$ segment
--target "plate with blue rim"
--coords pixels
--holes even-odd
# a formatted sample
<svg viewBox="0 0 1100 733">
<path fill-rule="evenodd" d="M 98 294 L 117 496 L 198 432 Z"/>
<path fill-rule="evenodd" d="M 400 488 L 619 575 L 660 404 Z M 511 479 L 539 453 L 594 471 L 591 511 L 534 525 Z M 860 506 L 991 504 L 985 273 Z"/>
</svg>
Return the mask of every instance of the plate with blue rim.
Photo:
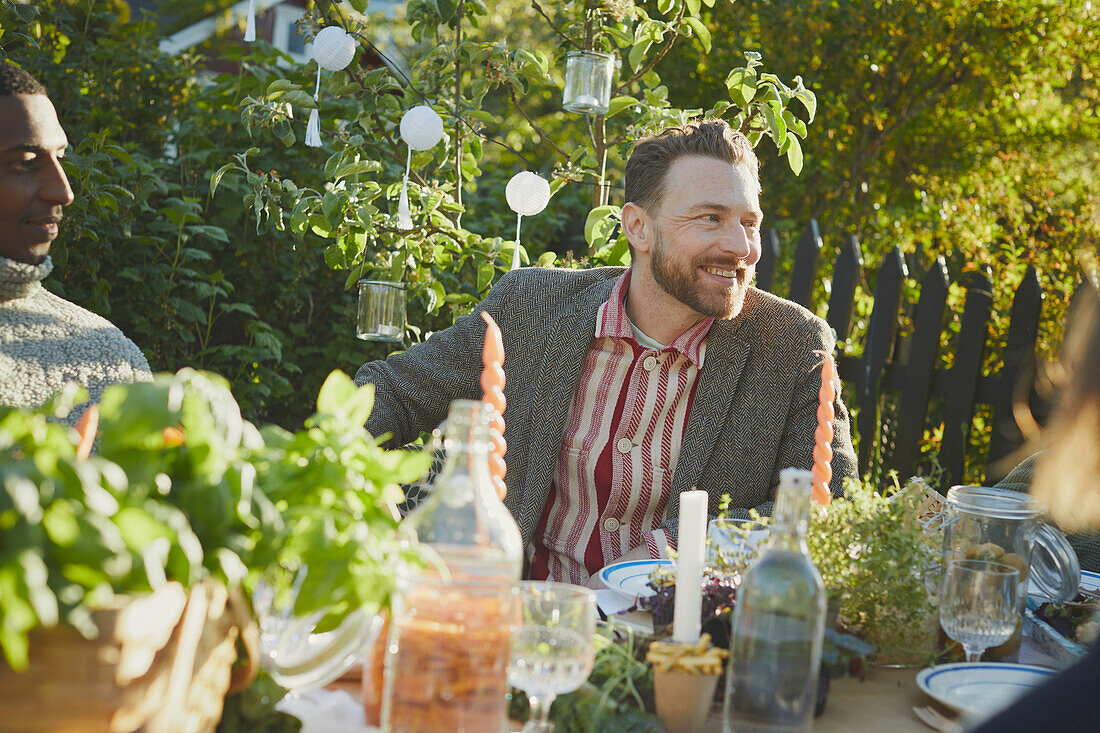
<svg viewBox="0 0 1100 733">
<path fill-rule="evenodd" d="M 1019 697 L 1038 687 L 1057 674 L 1057 670 L 1033 665 L 985 662 L 944 664 L 922 670 L 917 676 L 917 686 L 940 703 L 960 712 L 985 718 L 1008 706 Z"/>
<path fill-rule="evenodd" d="M 648 584 L 653 572 L 659 567 L 668 567 L 673 565 L 672 561 L 668 559 L 626 561 L 611 564 L 601 569 L 598 574 L 600 579 L 604 586 L 627 599 L 633 601 L 639 597 L 653 596 L 655 592 Z"/>
</svg>

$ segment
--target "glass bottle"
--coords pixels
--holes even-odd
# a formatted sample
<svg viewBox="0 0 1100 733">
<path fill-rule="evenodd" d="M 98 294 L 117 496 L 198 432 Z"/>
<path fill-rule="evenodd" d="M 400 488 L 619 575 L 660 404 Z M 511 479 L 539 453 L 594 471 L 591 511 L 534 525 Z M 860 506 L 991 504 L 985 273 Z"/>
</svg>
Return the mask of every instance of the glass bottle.
<svg viewBox="0 0 1100 733">
<path fill-rule="evenodd" d="M 821 576 L 810 559 L 806 539 L 810 508 L 811 472 L 790 468 L 782 470 L 775 504 L 770 546 L 747 573 L 737 593 L 732 623 L 723 728 L 726 733 L 797 731 L 810 731 L 815 706 L 827 603 Z"/>
<path fill-rule="evenodd" d="M 403 564 L 398 570 L 385 666 L 382 714 L 383 729 L 392 733 L 494 733 L 505 730 L 509 631 L 518 606 L 511 588 L 521 573 L 522 543 L 519 528 L 493 488 L 488 464 L 489 430 L 492 408 L 484 402 L 463 400 L 452 402 L 444 432 L 445 460 L 427 499 L 406 516 L 403 525 L 432 556 L 425 567 Z"/>
</svg>

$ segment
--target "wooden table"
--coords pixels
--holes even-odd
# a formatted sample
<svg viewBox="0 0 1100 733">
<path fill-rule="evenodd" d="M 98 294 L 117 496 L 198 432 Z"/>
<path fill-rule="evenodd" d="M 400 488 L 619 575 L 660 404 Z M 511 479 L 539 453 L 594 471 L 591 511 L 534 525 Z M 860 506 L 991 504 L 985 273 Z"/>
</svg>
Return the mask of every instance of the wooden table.
<svg viewBox="0 0 1100 733">
<path fill-rule="evenodd" d="M 914 705 L 926 705 L 934 707 L 949 716 L 954 716 L 950 710 L 941 706 L 917 688 L 916 681 L 917 669 L 900 670 L 871 668 L 863 681 L 853 678 L 833 679 L 824 715 L 814 720 L 813 730 L 817 733 L 875 733 L 879 731 L 891 733 L 927 733 L 931 730 L 921 723 L 911 710 Z M 716 705 L 702 733 L 722 733 L 721 706 Z M 359 699 L 360 692 L 358 680 L 346 678 L 330 687 L 347 690 Z"/>
<path fill-rule="evenodd" d="M 878 731 L 893 733 L 927 733 L 931 730 L 918 720 L 912 711 L 914 705 L 930 705 L 950 716 L 954 715 L 919 690 L 916 684 L 917 669 L 900 670 L 871 668 L 863 681 L 853 678 L 833 679 L 824 714 L 815 719 L 813 726 L 814 733 L 874 733 Z M 703 733 L 721 733 L 722 727 L 720 706 L 716 706 Z"/>
</svg>

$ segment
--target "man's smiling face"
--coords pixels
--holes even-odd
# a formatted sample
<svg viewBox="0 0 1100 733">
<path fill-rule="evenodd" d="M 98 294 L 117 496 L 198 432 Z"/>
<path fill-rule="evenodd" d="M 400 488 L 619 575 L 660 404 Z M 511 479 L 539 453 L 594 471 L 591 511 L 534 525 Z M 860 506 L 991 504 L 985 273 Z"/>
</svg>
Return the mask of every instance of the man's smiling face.
<svg viewBox="0 0 1100 733">
<path fill-rule="evenodd" d="M 762 216 L 756 179 L 747 165 L 728 163 L 708 157 L 688 156 L 676 161 L 667 173 L 662 201 L 655 215 L 656 240 L 652 249 L 650 263 L 654 279 L 667 293 L 700 315 L 724 319 L 732 318 L 739 312 L 761 254 L 760 231 Z"/>
<path fill-rule="evenodd" d="M 57 234 L 63 207 L 73 202 L 73 194 L 61 165 L 68 142 L 51 101 L 43 94 L 17 94 L 0 97 L 0 256 L 36 265 L 45 259 Z"/>
</svg>

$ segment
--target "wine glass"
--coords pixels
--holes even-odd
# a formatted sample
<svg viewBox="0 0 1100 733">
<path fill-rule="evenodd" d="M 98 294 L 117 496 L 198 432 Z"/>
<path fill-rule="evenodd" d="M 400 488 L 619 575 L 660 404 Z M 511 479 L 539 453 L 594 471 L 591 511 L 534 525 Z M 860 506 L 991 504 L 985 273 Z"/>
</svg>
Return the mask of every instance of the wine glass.
<svg viewBox="0 0 1100 733">
<path fill-rule="evenodd" d="M 595 653 L 593 640 L 596 623 L 596 599 L 593 590 L 563 583 L 530 581 L 518 583 L 516 587 L 520 602 L 520 621 L 512 628 L 510 657 L 507 674 L 509 684 L 524 691 L 528 695 L 531 711 L 529 719 L 522 729 L 523 733 L 550 733 L 554 725 L 548 720 L 550 708 L 556 696 L 579 688 L 591 673 Z"/>
<path fill-rule="evenodd" d="M 1020 617 L 1017 610 L 1018 570 L 1006 564 L 977 560 L 953 560 L 948 564 L 940 601 L 940 620 L 945 633 L 963 646 L 968 662 L 977 662 L 986 649 L 1006 642 L 1013 634 Z"/>
</svg>

